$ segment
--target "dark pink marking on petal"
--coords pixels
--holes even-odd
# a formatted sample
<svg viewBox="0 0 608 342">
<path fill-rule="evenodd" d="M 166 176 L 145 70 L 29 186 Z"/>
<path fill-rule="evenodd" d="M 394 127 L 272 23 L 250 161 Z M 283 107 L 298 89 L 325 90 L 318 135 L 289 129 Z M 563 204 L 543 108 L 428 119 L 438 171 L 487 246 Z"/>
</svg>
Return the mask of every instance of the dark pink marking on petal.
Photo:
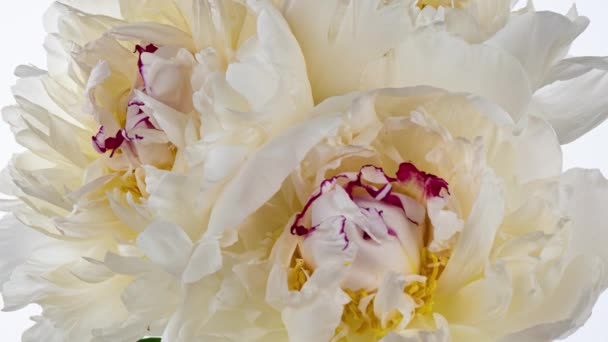
<svg viewBox="0 0 608 342">
<path fill-rule="evenodd" d="M 419 170 L 414 164 L 410 163 L 401 163 L 398 170 L 396 174 L 398 180 L 402 182 L 415 181 L 424 182 L 427 174 Z"/>
<path fill-rule="evenodd" d="M 303 236 L 307 235 L 312 227 L 307 227 L 301 222 L 305 217 L 313 203 L 325 193 L 325 191 L 328 187 L 332 187 L 338 178 L 347 177 L 343 175 L 339 175 L 333 178 L 324 180 L 321 184 L 318 191 L 309 198 L 304 207 L 300 213 L 296 214 L 295 220 L 291 227 L 291 234 L 299 236 Z"/>
<path fill-rule="evenodd" d="M 137 100 L 132 100 L 128 103 L 128 107 L 135 106 L 142 106 L 146 105 L 141 101 Z"/>
<path fill-rule="evenodd" d="M 446 180 L 431 174 L 421 171 L 412 163 L 401 163 L 397 172 L 397 177 L 400 182 L 416 182 L 423 188 L 426 197 L 436 197 L 441 196 L 441 192 L 445 189 L 449 195 L 449 186 Z"/>
<path fill-rule="evenodd" d="M 116 134 L 116 136 L 114 137 L 107 138 L 105 142 L 105 145 L 108 150 L 112 150 L 111 155 L 110 153 L 110 158 L 112 158 L 117 150 L 118 150 L 125 140 L 121 130 L 119 130 Z"/>
<path fill-rule="evenodd" d="M 389 227 L 387 227 L 387 230 L 389 235 L 394 237 L 398 237 L 397 233 L 396 232 L 393 228 Z"/>
<path fill-rule="evenodd" d="M 133 137 L 130 137 L 127 130 L 125 129 L 123 129 L 122 131 L 121 129 L 122 135 L 126 141 L 141 140 L 143 140 L 143 137 L 137 134 Z"/>
<path fill-rule="evenodd" d="M 351 199 L 359 198 L 369 196 L 373 199 L 385 204 L 397 207 L 403 210 L 407 219 L 415 225 L 421 225 L 408 216 L 404 204 L 399 196 L 393 193 L 394 185 L 412 182 L 423 189 L 425 197 L 434 197 L 441 196 L 444 188 L 449 195 L 448 183 L 444 180 L 434 175 L 425 173 L 417 168 L 411 163 L 401 163 L 396 174 L 396 178 L 388 176 L 382 168 L 371 165 L 363 166 L 356 175 L 345 173 L 323 181 L 320 185 L 318 191 L 311 196 L 304 206 L 301 212 L 296 215 L 294 222 L 291 227 L 291 234 L 299 236 L 308 236 L 316 227 L 307 227 L 304 221 L 313 203 L 329 190 L 333 189 L 334 186 L 340 186 L 344 189 Z M 397 237 L 397 233 L 394 229 L 387 227 L 389 235 Z M 371 168 L 377 175 L 369 174 Z M 379 211 L 379 215 L 382 216 L 382 211 Z"/>
<path fill-rule="evenodd" d="M 400 198 L 392 193 L 392 189 L 386 189 L 393 183 L 398 182 L 398 179 L 389 176 L 385 174 L 383 169 L 372 165 L 365 165 L 361 170 L 372 167 L 378 172 L 382 172 L 387 181 L 391 181 L 378 190 L 375 186 L 365 183 L 363 177 L 363 173 L 359 172 L 356 179 L 346 184 L 344 188 L 351 198 L 354 199 L 354 189 L 361 189 L 373 198 L 385 204 L 391 205 L 402 209 L 409 221 L 419 226 L 419 223 L 409 217 L 405 211 L 405 207 Z"/>
<path fill-rule="evenodd" d="M 144 53 L 154 53 L 159 49 L 156 45 L 152 44 L 148 44 L 148 45 L 144 47 L 138 44 L 135 48 L 134 53 L 139 53 L 138 67 L 140 68 L 140 73 L 143 66 L 143 61 L 142 63 L 141 55 Z"/>
<path fill-rule="evenodd" d="M 138 64 L 138 68 L 144 84 L 144 89 L 146 86 L 146 82 L 143 70 L 144 64 L 143 66 L 142 55 L 144 53 L 154 53 L 160 48 L 153 44 L 148 44 L 147 46 L 143 47 L 140 45 L 136 45 L 134 52 L 135 53 L 139 53 Z"/>
<path fill-rule="evenodd" d="M 344 239 L 345 241 L 345 245 L 343 249 L 344 250 L 345 250 L 349 247 L 350 241 L 347 234 L 346 233 L 345 229 L 346 223 L 346 217 L 342 216 L 341 226 L 340 233 L 343 234 Z"/>
<path fill-rule="evenodd" d="M 98 133 L 94 136 L 92 138 L 92 143 L 94 148 L 98 153 L 102 154 L 106 152 L 107 150 L 105 146 L 105 138 L 104 127 L 100 126 Z"/>
<path fill-rule="evenodd" d="M 93 148 L 94 147 L 98 153 L 103 154 L 111 150 L 110 158 L 114 156 L 115 152 L 119 149 L 125 140 L 122 130 L 119 130 L 114 137 L 105 138 L 105 130 L 103 126 L 101 126 L 97 134 L 92 137 Z"/>
</svg>

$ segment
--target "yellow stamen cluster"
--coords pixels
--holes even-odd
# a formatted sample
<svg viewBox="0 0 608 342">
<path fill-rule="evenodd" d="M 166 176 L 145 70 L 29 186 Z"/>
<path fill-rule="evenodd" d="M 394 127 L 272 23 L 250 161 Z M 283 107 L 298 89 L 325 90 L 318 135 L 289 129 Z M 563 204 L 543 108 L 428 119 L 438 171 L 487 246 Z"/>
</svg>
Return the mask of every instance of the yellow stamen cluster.
<svg viewBox="0 0 608 342">
<path fill-rule="evenodd" d="M 406 286 L 405 292 L 415 300 L 417 304 L 416 314 L 425 315 L 432 313 L 434 303 L 433 298 L 438 282 L 440 276 L 448 262 L 449 256 L 442 256 L 432 253 L 425 248 L 421 253 L 421 262 L 420 275 L 425 276 L 426 278 L 426 283 L 420 283 L 416 282 Z"/>
<path fill-rule="evenodd" d="M 351 298 L 351 302 L 345 305 L 342 317 L 342 324 L 347 327 L 349 332 L 356 335 L 365 336 L 367 340 L 377 340 L 382 338 L 389 332 L 397 327 L 404 317 L 399 313 L 395 313 L 387 323 L 383 326 L 379 318 L 375 315 L 373 307 L 374 299 L 369 300 L 369 295 L 374 296 L 376 293 L 369 293 L 365 290 L 353 291 L 347 289 L 345 291 Z M 368 300 L 367 305 L 363 308 L 360 307 L 363 300 Z M 347 341 L 346 337 L 340 341 Z"/>
<path fill-rule="evenodd" d="M 461 9 L 465 8 L 467 4 L 468 0 L 419 0 L 417 4 L 418 7 L 422 9 L 426 7 L 427 6 L 431 6 L 436 8 L 441 7 L 449 7 Z"/>
<path fill-rule="evenodd" d="M 375 291 L 360 290 L 356 291 L 345 289 L 344 291 L 350 296 L 351 300 L 344 308 L 342 316 L 342 323 L 336 330 L 336 336 L 346 328 L 350 334 L 362 336 L 369 340 L 379 340 L 401 323 L 403 316 L 396 312 L 384 326 L 374 312 L 373 307 Z M 445 255 L 438 255 L 429 251 L 425 248 L 421 253 L 421 260 L 420 275 L 425 276 L 427 280 L 423 283 L 419 282 L 408 284 L 403 291 L 414 299 L 417 305 L 415 315 L 428 315 L 432 313 L 434 303 L 433 298 L 439 279 L 448 261 L 449 257 Z M 288 288 L 292 291 L 300 291 L 312 273 L 296 250 L 291 266 L 288 271 Z M 348 337 L 343 337 L 340 342 L 348 341 Z"/>
<path fill-rule="evenodd" d="M 300 291 L 312 273 L 306 266 L 304 260 L 300 258 L 294 258 L 292 265 L 288 271 L 288 287 L 290 291 Z"/>
</svg>

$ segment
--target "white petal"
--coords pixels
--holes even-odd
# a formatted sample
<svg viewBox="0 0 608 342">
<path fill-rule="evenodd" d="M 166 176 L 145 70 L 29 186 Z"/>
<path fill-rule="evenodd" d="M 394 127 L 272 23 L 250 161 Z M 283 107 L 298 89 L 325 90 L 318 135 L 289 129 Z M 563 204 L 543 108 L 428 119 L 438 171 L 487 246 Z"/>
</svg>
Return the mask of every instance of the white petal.
<svg viewBox="0 0 608 342">
<path fill-rule="evenodd" d="M 199 175 L 197 173 L 185 174 L 156 169 L 152 167 L 145 167 L 146 179 L 146 189 L 149 194 L 148 200 L 144 208 L 156 217 L 169 222 L 179 225 L 193 240 L 200 236 L 205 227 L 201 224 L 208 214 L 205 209 L 205 205 L 209 205 L 200 197 L 204 194 L 201 188 Z"/>
<path fill-rule="evenodd" d="M 351 300 L 340 288 L 341 270 L 345 269 L 343 265 L 325 265 L 317 269 L 306 283 L 300 293 L 292 293 L 291 304 L 282 311 L 282 317 L 289 336 L 289 341 L 298 342 L 321 341 L 329 341 L 334 334 L 336 329 L 340 322 L 344 306 Z"/>
<path fill-rule="evenodd" d="M 379 288 L 374 300 L 374 313 L 381 320 L 382 327 L 386 327 L 387 322 L 394 317 L 396 312 L 400 313 L 403 317 L 398 330 L 405 328 L 409 323 L 412 318 L 413 313 L 416 307 L 415 301 L 408 295 L 404 291 L 407 281 L 404 275 L 391 272 L 386 275 L 384 280 Z"/>
<path fill-rule="evenodd" d="M 503 48 L 517 58 L 528 73 L 532 88 L 536 89 L 543 84 L 548 69 L 566 54 L 570 44 L 587 26 L 588 20 L 581 18 L 573 21 L 566 17 L 552 12 L 533 12 L 513 17 L 504 28 L 489 40 L 486 44 Z"/>
<path fill-rule="evenodd" d="M 608 180 L 597 170 L 572 169 L 565 173 L 561 179 L 562 195 L 560 200 L 561 206 L 565 211 L 574 229 L 569 253 L 571 256 L 584 255 L 591 257 L 600 257 L 602 261 L 608 264 L 608 248 L 604 245 L 608 238 L 608 212 L 605 206 L 608 201 Z"/>
<path fill-rule="evenodd" d="M 151 224 L 137 239 L 137 245 L 144 251 L 151 261 L 157 264 L 169 273 L 180 276 L 188 263 L 191 255 L 193 246 L 192 242 L 188 236 L 179 226 L 169 223 L 157 221 Z"/>
<path fill-rule="evenodd" d="M 559 282 L 558 287 L 552 293 L 547 295 L 537 308 L 530 313 L 518 316 L 523 327 L 527 327 L 520 331 L 506 336 L 497 342 L 503 342 L 520 341 L 525 342 L 550 341 L 566 337 L 584 324 L 591 314 L 592 309 L 602 291 L 606 289 L 606 264 L 589 258 L 578 257 L 568 266 Z"/>
<path fill-rule="evenodd" d="M 242 222 L 265 202 L 278 190 L 285 179 L 299 164 L 311 148 L 324 138 L 335 133 L 341 121 L 340 117 L 330 115 L 313 119 L 286 132 L 263 147 L 244 165 L 241 171 L 227 186 L 216 202 L 205 236 L 221 237 L 223 232 L 233 229 Z"/>
<path fill-rule="evenodd" d="M 434 314 L 433 316 L 437 330 L 418 330 L 408 329 L 400 333 L 396 332 L 391 332 L 379 341 L 384 342 L 451 342 L 452 340 L 448 323 L 444 317 L 438 314 Z"/>
<path fill-rule="evenodd" d="M 433 252 L 438 252 L 449 247 L 448 241 L 457 233 L 462 231 L 464 223 L 458 216 L 456 213 L 450 210 L 443 210 L 448 201 L 443 198 L 439 197 L 435 197 L 427 200 L 428 215 L 433 227 L 433 240 L 428 248 Z"/>
<path fill-rule="evenodd" d="M 191 15 L 191 29 L 194 42 L 198 51 L 208 47 L 213 47 L 220 53 L 232 50 L 234 42 L 237 40 L 240 33 L 240 28 L 244 20 L 247 13 L 245 6 L 239 2 L 231 0 L 227 1 L 211 0 L 193 0 L 190 8 L 183 12 Z"/>
<path fill-rule="evenodd" d="M 230 64 L 226 73 L 226 79 L 230 85 L 247 99 L 253 111 L 258 113 L 264 118 L 262 124 L 272 131 L 274 125 L 279 125 L 286 119 L 294 120 L 294 116 L 299 117 L 308 112 L 313 106 L 312 97 L 307 75 L 306 64 L 299 45 L 281 14 L 270 1 L 250 1 L 249 5 L 257 12 L 257 33 L 255 37 L 244 43 L 243 47 L 237 53 L 237 62 Z"/>
<path fill-rule="evenodd" d="M 34 251 L 40 246 L 50 241 L 50 238 L 39 232 L 31 228 L 24 225 L 20 222 L 11 214 L 6 214 L 0 221 L 0 287 L 9 279 L 14 269 L 27 261 L 33 251 Z"/>
<path fill-rule="evenodd" d="M 471 45 L 459 38 L 444 32 L 435 32 L 428 30 L 413 34 L 407 35 L 397 46 L 382 57 L 368 65 L 361 79 L 361 88 L 401 87 L 425 85 L 441 88 L 456 92 L 466 92 L 480 95 L 502 106 L 516 120 L 522 115 L 532 95 L 527 75 L 517 59 L 500 49 L 482 45 Z"/>
<path fill-rule="evenodd" d="M 389 4 L 382 0 L 359 1 L 324 0 L 292 0 L 287 2 L 284 13 L 304 53 L 310 72 L 310 78 L 315 100 L 318 103 L 329 97 L 348 93 L 359 89 L 359 81 L 363 68 L 371 61 L 380 57 L 399 42 L 410 29 L 411 25 L 406 14 L 412 1 L 393 1 Z"/>
<path fill-rule="evenodd" d="M 182 293 L 179 282 L 173 277 L 165 273 L 157 271 L 158 272 L 146 272 L 136 277 L 127 287 L 120 297 L 130 313 L 139 315 L 151 318 L 165 315 L 173 311 L 180 301 Z"/>
<path fill-rule="evenodd" d="M 482 272 L 489 259 L 490 252 L 499 226 L 503 219 L 504 205 L 503 185 L 491 171 L 486 170 L 482 177 L 477 197 L 464 226 L 463 230 L 453 251 L 447 266 L 439 280 L 438 293 L 442 294 L 449 293 L 459 288 L 470 281 Z"/>
<path fill-rule="evenodd" d="M 150 22 L 140 22 L 118 26 L 109 31 L 113 35 L 119 39 L 136 41 L 137 42 L 142 41 L 152 43 L 161 46 L 170 46 L 168 45 L 183 47 L 191 51 L 194 51 L 194 46 L 191 37 L 184 32 L 176 28 L 167 25 Z"/>
<path fill-rule="evenodd" d="M 186 283 L 193 283 L 206 276 L 215 272 L 221 268 L 222 264 L 222 257 L 219 242 L 211 240 L 212 241 L 201 240 L 196 246 L 189 262 L 182 276 L 183 282 Z"/>
<path fill-rule="evenodd" d="M 518 180 L 522 183 L 559 176 L 562 171 L 562 153 L 558 138 L 551 126 L 547 121 L 536 117 L 529 117 L 525 119 L 525 126 L 523 130 L 516 138 L 514 145 L 515 156 L 516 160 L 514 173 Z"/>
<path fill-rule="evenodd" d="M 564 144 L 571 142 L 603 122 L 608 116 L 608 99 L 605 95 L 608 88 L 608 60 L 599 57 L 568 58 L 556 65 L 548 76 L 552 83 L 546 85 L 535 93 L 529 113 L 545 118 L 551 123 L 558 135 L 560 142 Z"/>
<path fill-rule="evenodd" d="M 137 97 L 145 103 L 145 107 L 151 109 L 151 115 L 166 134 L 171 142 L 180 148 L 184 148 L 186 144 L 184 137 L 185 136 L 186 128 L 190 119 L 187 115 L 176 110 L 153 98 L 140 91 L 136 90 Z"/>
<path fill-rule="evenodd" d="M 512 293 L 512 285 L 510 277 L 506 268 L 503 264 L 498 264 L 491 267 L 487 266 L 483 277 L 468 284 L 460 289 L 455 293 L 437 300 L 436 310 L 444 315 L 448 320 L 457 322 L 475 327 L 497 322 L 504 317 L 511 303 Z"/>
<path fill-rule="evenodd" d="M 82 260 L 78 260 L 75 264 L 70 267 L 70 272 L 79 279 L 85 282 L 94 284 L 95 283 L 99 283 L 107 280 L 111 278 L 114 274 L 110 269 L 101 262 L 93 259 L 87 258 L 83 258 Z"/>
<path fill-rule="evenodd" d="M 37 342 L 41 341 L 56 342 L 65 342 L 66 338 L 63 330 L 55 327 L 55 325 L 50 320 L 43 318 L 45 317 L 36 316 L 31 318 L 36 324 L 24 332 L 22 336 L 22 342 Z"/>
</svg>

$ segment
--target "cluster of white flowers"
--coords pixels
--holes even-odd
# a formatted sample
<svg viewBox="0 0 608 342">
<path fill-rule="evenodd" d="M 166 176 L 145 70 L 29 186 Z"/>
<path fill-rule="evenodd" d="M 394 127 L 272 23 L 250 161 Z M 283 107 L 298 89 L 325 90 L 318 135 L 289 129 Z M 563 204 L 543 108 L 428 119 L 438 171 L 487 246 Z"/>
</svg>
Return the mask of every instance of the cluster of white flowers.
<svg viewBox="0 0 608 342">
<path fill-rule="evenodd" d="M 16 310 L 35 302 L 44 310 L 22 337 L 24 342 L 134 342 L 146 336 L 162 336 L 162 342 L 230 341 L 359 342 L 546 342 L 571 334 L 586 321 L 600 293 L 608 286 L 608 181 L 597 171 L 576 169 L 563 173 L 560 143 L 570 142 L 601 123 L 608 115 L 608 58 L 567 56 L 570 44 L 589 24 L 574 8 L 566 15 L 535 11 L 532 2 L 517 11 L 513 0 L 59 0 L 46 14 L 48 72 L 28 65 L 17 68 L 16 105 L 4 109 L 3 115 L 26 152 L 16 155 L 2 175 L 0 208 L 8 212 L 0 223 L 0 282 L 6 310 Z"/>
</svg>

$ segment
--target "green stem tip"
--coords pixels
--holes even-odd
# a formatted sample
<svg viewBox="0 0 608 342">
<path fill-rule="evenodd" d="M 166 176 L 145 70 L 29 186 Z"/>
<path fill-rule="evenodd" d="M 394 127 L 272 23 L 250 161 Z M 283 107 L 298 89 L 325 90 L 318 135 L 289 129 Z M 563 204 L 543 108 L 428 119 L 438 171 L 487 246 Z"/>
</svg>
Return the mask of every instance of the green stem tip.
<svg viewBox="0 0 608 342">
<path fill-rule="evenodd" d="M 161 342 L 161 338 L 145 338 L 138 341 L 139 342 Z"/>
</svg>

